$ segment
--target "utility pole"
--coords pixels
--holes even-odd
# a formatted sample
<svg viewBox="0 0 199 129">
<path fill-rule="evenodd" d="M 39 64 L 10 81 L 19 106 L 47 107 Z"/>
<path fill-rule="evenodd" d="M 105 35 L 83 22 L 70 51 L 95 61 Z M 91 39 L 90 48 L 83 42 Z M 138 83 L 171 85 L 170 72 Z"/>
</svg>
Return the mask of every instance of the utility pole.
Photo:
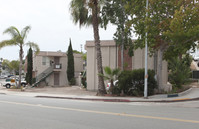
<svg viewBox="0 0 199 129">
<path fill-rule="evenodd" d="M 147 98 L 148 97 L 147 93 L 148 89 L 147 80 L 148 82 L 148 70 L 147 66 L 148 64 L 147 59 L 148 53 L 147 55 L 148 51 L 148 47 L 147 40 L 148 33 L 146 28 L 145 41 L 145 74 L 144 79 L 145 77 L 144 90 L 144 98 Z M 148 0 L 146 0 L 146 19 L 148 16 Z"/>
<path fill-rule="evenodd" d="M 82 54 L 82 44 L 80 44 L 81 52 Z"/>
</svg>

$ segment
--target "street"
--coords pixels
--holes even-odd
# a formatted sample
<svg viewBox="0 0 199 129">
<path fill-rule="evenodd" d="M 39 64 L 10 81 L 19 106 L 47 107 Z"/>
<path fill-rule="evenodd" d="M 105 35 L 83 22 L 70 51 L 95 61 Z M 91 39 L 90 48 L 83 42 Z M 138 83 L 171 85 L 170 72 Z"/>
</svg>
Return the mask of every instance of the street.
<svg viewBox="0 0 199 129">
<path fill-rule="evenodd" d="M 74 100 L 58 99 L 40 98 L 19 96 L 11 95 L 0 94 L 0 129 L 146 129 L 197 129 L 199 126 L 199 102 L 197 101 L 182 102 L 176 103 L 122 103 L 87 101 Z"/>
</svg>

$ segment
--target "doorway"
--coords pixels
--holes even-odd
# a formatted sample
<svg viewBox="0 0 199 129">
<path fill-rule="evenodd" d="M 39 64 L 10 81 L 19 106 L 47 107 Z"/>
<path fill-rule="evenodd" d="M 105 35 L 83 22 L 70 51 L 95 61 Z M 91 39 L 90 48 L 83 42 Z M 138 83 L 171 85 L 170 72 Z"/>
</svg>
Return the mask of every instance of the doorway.
<svg viewBox="0 0 199 129">
<path fill-rule="evenodd" d="M 58 86 L 59 84 L 60 77 L 59 76 L 59 72 L 55 72 L 54 75 L 54 85 Z"/>
</svg>

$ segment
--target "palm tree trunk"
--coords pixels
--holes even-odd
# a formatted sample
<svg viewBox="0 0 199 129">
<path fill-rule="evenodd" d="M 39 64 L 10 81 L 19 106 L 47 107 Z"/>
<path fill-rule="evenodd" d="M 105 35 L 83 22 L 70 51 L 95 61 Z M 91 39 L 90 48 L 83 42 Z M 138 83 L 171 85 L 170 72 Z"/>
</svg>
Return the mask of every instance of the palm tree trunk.
<svg viewBox="0 0 199 129">
<path fill-rule="evenodd" d="M 93 0 L 93 3 L 94 5 L 92 9 L 93 19 L 92 18 L 93 26 L 94 36 L 96 51 L 97 49 L 97 65 L 98 73 L 103 74 L 102 61 L 101 53 L 100 42 L 99 31 L 98 24 L 99 26 L 98 19 L 98 0 Z M 106 94 L 105 85 L 104 86 L 104 81 L 103 77 L 102 77 L 98 75 L 98 90 L 97 95 L 102 95 Z"/>
<path fill-rule="evenodd" d="M 21 43 L 20 45 L 20 49 L 19 56 L 20 60 L 19 71 L 19 81 L 18 88 L 22 87 L 21 86 L 21 82 L 22 68 L 23 54 L 23 48 L 21 47 L 23 47 Z"/>
<path fill-rule="evenodd" d="M 14 72 L 15 85 L 17 88 L 17 84 L 16 73 L 15 68 L 13 72 Z"/>
</svg>

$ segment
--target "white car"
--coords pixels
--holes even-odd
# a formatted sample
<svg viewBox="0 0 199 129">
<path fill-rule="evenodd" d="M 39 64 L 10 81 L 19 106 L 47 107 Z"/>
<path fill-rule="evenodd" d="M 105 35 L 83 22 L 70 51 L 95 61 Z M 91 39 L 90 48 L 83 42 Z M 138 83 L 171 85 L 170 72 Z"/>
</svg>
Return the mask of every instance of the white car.
<svg viewBox="0 0 199 129">
<path fill-rule="evenodd" d="M 4 82 L 2 82 L 2 85 L 7 88 L 10 88 L 12 86 L 16 86 L 15 79 L 13 78 L 7 78 L 7 80 L 6 78 Z M 23 80 L 21 82 L 21 86 L 25 87 L 27 83 L 25 82 L 27 81 Z M 18 81 L 16 78 L 17 82 L 18 84 Z"/>
<path fill-rule="evenodd" d="M 106 90 L 108 91 L 110 89 L 111 83 L 109 83 L 111 82 L 107 83 Z M 118 82 L 118 80 L 115 80 L 113 83 L 113 84 L 115 87 Z"/>
<path fill-rule="evenodd" d="M 0 79 L 4 79 L 8 76 L 5 75 L 2 75 L 1 74 Z"/>
</svg>

